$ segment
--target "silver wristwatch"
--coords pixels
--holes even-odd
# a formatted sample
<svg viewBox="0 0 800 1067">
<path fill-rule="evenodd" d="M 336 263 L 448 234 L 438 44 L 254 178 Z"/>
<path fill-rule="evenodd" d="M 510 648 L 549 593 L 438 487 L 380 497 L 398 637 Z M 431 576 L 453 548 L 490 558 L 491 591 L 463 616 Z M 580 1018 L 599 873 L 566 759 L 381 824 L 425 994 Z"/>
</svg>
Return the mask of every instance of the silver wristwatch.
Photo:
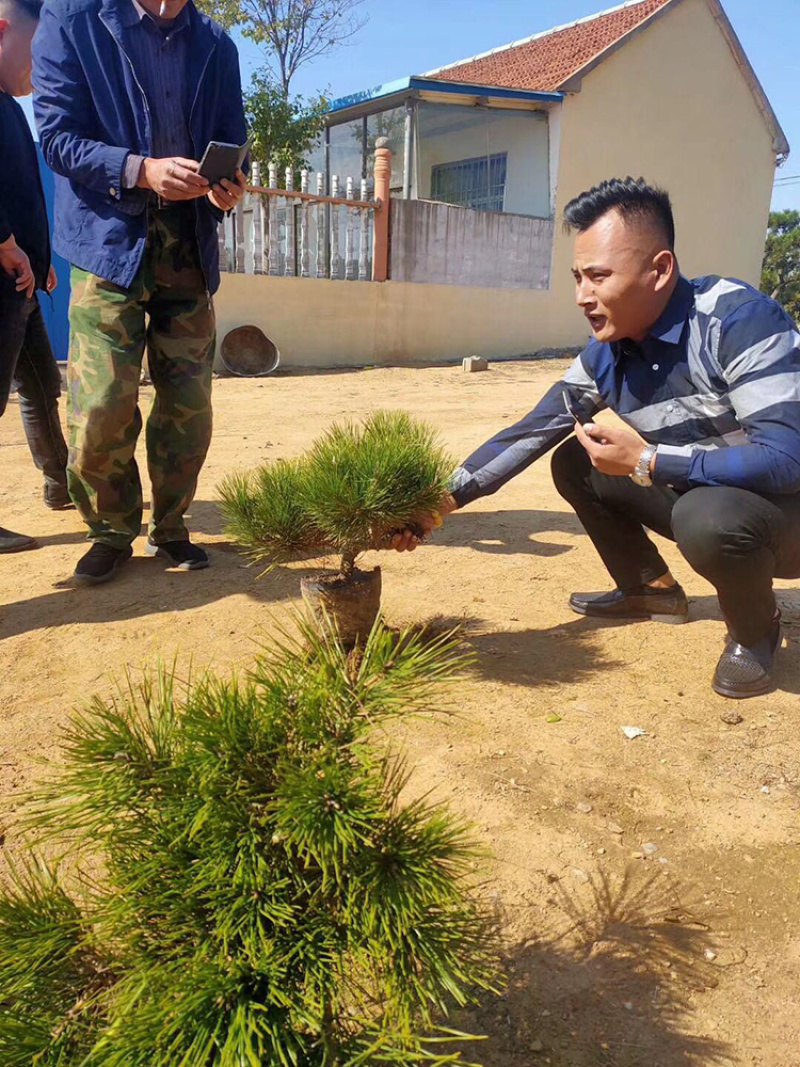
<svg viewBox="0 0 800 1067">
<path fill-rule="evenodd" d="M 641 486 L 648 487 L 652 485 L 652 478 L 650 472 L 651 463 L 657 451 L 657 445 L 649 444 L 643 449 L 636 466 L 630 477 L 634 483 Z"/>
</svg>

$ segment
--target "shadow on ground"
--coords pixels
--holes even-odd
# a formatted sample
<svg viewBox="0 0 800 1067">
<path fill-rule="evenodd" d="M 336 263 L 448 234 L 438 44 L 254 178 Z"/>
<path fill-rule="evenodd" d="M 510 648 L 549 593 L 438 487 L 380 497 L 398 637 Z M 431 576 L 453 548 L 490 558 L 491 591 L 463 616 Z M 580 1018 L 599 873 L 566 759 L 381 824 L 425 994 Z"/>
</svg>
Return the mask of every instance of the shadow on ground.
<svg viewBox="0 0 800 1067">
<path fill-rule="evenodd" d="M 438 615 L 412 628 L 432 638 L 453 631 L 464 645 L 464 651 L 473 655 L 472 671 L 481 678 L 528 687 L 532 687 L 584 681 L 601 672 L 622 667 L 622 663 L 609 656 L 596 640 L 598 631 L 614 628 L 619 624 L 583 617 L 551 628 L 501 631 L 487 630 L 488 624 L 477 618 Z"/>
<path fill-rule="evenodd" d="M 5 604 L 0 615 L 0 639 L 77 624 L 111 624 L 159 614 L 181 614 L 241 594 L 264 605 L 299 597 L 303 569 L 278 569 L 260 576 L 260 567 L 250 565 L 231 545 L 215 544 L 209 550 L 211 565 L 207 570 L 184 572 L 167 569 L 164 560 L 143 556 L 143 539 L 139 538 L 134 545 L 135 555 L 110 583 L 92 587 L 75 587 L 69 577 L 55 584 L 51 592 Z"/>
<path fill-rule="evenodd" d="M 717 943 L 701 912 L 683 899 L 680 886 L 658 869 L 647 878 L 628 872 L 616 881 L 604 873 L 592 874 L 580 894 L 572 894 L 556 881 L 550 901 L 560 917 L 552 934 L 518 941 L 507 955 L 508 985 L 502 996 L 457 1021 L 468 1031 L 487 1035 L 488 1040 L 469 1049 L 468 1055 L 491 1067 L 530 1067 L 544 1061 L 556 1067 L 703 1067 L 734 1062 L 732 1048 L 714 1036 L 691 1032 L 692 1002 L 706 990 L 717 986 L 728 968 L 741 963 L 727 943 Z"/>
<path fill-rule="evenodd" d="M 519 511 L 477 512 L 457 512 L 449 516 L 442 529 L 436 532 L 434 539 L 436 544 L 450 546 L 456 545 L 467 546 L 477 551 L 489 554 L 525 554 L 545 557 L 558 555 L 571 551 L 573 546 L 540 539 L 540 535 L 548 532 L 573 535 L 583 533 L 582 528 L 574 513 L 542 510 L 523 510 Z"/>
</svg>

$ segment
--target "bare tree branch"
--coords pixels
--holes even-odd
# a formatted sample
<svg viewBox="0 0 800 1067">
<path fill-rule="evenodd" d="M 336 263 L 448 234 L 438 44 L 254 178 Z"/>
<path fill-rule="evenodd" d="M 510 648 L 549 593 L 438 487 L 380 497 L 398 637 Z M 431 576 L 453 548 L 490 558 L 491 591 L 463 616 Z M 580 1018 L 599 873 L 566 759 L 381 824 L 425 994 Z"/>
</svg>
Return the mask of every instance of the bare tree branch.
<svg viewBox="0 0 800 1067">
<path fill-rule="evenodd" d="M 267 61 L 280 85 L 284 96 L 288 99 L 291 81 L 301 67 L 332 52 L 349 43 L 368 21 L 362 10 L 365 0 L 198 0 L 198 6 L 227 27 L 238 27 L 243 33 L 265 48 Z"/>
</svg>

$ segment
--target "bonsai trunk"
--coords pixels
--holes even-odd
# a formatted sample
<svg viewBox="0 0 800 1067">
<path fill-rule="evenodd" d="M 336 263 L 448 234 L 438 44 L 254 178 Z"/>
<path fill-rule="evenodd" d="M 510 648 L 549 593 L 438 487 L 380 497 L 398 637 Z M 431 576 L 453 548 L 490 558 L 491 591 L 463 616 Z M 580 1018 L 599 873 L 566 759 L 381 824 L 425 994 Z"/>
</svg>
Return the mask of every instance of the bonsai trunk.
<svg viewBox="0 0 800 1067">
<path fill-rule="evenodd" d="M 301 583 L 302 596 L 320 619 L 326 616 L 335 626 L 342 644 L 346 647 L 351 647 L 366 640 L 379 614 L 382 584 L 380 566 L 366 572 L 355 567 L 356 551 L 343 552 L 340 573 L 316 578 L 302 578 Z"/>
</svg>

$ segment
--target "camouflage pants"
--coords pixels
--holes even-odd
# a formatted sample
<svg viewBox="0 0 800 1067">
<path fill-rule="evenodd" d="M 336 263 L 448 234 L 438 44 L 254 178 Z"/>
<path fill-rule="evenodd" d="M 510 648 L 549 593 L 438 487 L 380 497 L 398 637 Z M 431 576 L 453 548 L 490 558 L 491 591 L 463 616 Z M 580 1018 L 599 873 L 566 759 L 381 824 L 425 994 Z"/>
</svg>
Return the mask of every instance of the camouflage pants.
<svg viewBox="0 0 800 1067">
<path fill-rule="evenodd" d="M 211 439 L 212 419 L 210 396 L 215 335 L 214 313 L 199 262 L 194 231 L 194 212 L 181 206 L 152 213 L 143 263 L 131 288 L 123 288 L 73 266 L 70 314 L 71 337 L 68 376 L 68 422 L 70 446 L 68 477 L 70 494 L 89 530 L 88 539 L 125 548 L 141 531 L 143 503 L 141 481 L 134 453 L 143 422 L 138 403 L 140 373 L 145 349 L 156 395 L 146 425 L 147 462 L 152 489 L 149 535 L 156 544 L 188 538 L 183 516 L 191 503 Z"/>
</svg>

